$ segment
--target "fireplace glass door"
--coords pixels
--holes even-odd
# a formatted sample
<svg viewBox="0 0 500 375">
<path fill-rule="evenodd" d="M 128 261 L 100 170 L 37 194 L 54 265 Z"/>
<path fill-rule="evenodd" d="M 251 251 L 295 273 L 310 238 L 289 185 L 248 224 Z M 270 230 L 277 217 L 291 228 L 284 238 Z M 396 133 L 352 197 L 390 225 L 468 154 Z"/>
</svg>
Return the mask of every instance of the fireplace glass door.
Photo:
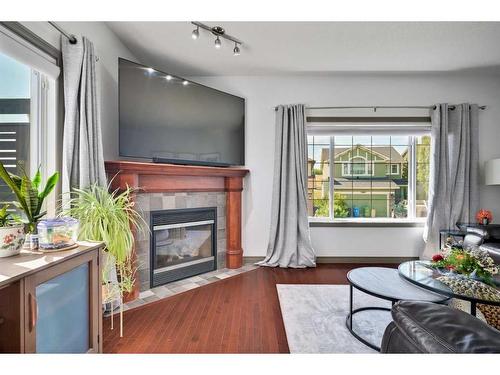
<svg viewBox="0 0 500 375">
<path fill-rule="evenodd" d="M 212 227 L 214 220 L 200 222 L 159 226 L 154 230 L 155 242 L 156 246 L 155 250 L 154 267 L 156 273 L 161 272 L 166 267 L 172 267 L 181 266 L 190 263 L 211 260 L 212 256 Z"/>
<path fill-rule="evenodd" d="M 153 226 L 152 257 L 152 276 L 153 286 L 155 286 L 215 269 L 215 256 L 216 252 L 215 243 L 215 217 L 205 220 L 201 220 L 178 223 L 170 223 Z"/>
</svg>

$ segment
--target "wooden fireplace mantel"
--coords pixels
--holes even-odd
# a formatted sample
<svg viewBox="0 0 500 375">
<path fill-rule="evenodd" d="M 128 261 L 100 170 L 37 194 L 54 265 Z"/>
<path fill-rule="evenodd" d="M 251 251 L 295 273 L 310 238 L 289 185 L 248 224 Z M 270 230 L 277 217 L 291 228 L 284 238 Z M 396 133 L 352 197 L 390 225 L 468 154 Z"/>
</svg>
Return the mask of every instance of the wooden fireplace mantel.
<svg viewBox="0 0 500 375">
<path fill-rule="evenodd" d="M 241 268 L 243 253 L 241 242 L 241 193 L 243 189 L 243 179 L 250 171 L 246 168 L 237 168 L 194 166 L 189 166 L 129 161 L 105 161 L 107 177 L 112 181 L 111 188 L 122 190 L 128 187 L 135 189 L 137 193 L 186 192 L 226 192 L 226 237 L 227 241 L 226 268 Z"/>
<path fill-rule="evenodd" d="M 127 161 L 106 161 L 105 165 L 108 176 L 113 179 L 112 184 L 112 188 L 125 188 L 127 185 L 138 190 L 143 193 L 168 192 L 201 192 L 238 190 L 241 192 L 243 188 L 242 183 L 242 179 L 250 171 L 246 168 L 193 166 Z"/>
</svg>

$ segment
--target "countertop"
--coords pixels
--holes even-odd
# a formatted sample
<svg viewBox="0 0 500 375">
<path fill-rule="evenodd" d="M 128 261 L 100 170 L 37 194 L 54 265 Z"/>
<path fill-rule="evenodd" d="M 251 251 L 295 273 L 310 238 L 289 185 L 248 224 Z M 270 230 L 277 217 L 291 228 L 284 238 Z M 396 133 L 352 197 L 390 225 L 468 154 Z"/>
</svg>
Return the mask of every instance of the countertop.
<svg viewBox="0 0 500 375">
<path fill-rule="evenodd" d="M 76 249 L 49 253 L 44 253 L 36 251 L 32 251 L 23 249 L 19 255 L 4 258 L 0 258 L 0 288 L 4 286 L 41 270 L 62 262 L 66 260 L 96 249 L 104 246 L 99 242 L 93 242 L 81 241 Z"/>
</svg>

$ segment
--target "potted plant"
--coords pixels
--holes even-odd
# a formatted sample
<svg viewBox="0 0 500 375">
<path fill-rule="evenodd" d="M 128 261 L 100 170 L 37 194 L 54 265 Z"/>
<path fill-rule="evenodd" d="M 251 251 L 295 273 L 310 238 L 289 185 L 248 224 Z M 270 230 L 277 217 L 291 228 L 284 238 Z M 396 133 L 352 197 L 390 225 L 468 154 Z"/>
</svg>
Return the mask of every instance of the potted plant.
<svg viewBox="0 0 500 375">
<path fill-rule="evenodd" d="M 46 211 L 42 211 L 44 200 L 52 191 L 55 187 L 59 179 L 58 171 L 48 178 L 47 182 L 43 188 L 41 185 L 42 180 L 39 168 L 32 180 L 30 179 L 24 169 L 21 167 L 22 175 L 18 176 L 7 171 L 0 161 L 0 176 L 15 195 L 17 200 L 12 203 L 24 212 L 25 218 L 21 220 L 25 225 L 26 233 L 28 234 L 31 248 L 35 250 L 38 246 L 37 229 L 37 223 L 46 213 Z"/>
<path fill-rule="evenodd" d="M 493 259 L 489 256 L 487 252 L 478 248 L 467 249 L 455 247 L 448 248 L 441 253 L 433 255 L 431 263 L 432 267 L 448 272 L 476 279 L 484 282 L 488 284 L 493 284 L 493 276 L 499 273 L 499 269 Z"/>
<path fill-rule="evenodd" d="M 489 225 L 493 219 L 493 215 L 492 215 L 491 211 L 484 209 L 480 209 L 476 214 L 476 220 L 478 224 L 483 225 Z"/>
<path fill-rule="evenodd" d="M 116 267 L 118 275 L 118 283 L 121 295 L 131 292 L 134 284 L 135 269 L 131 257 L 134 240 L 133 230 L 145 228 L 147 224 L 134 208 L 134 203 L 131 198 L 132 189 L 128 188 L 122 192 L 114 191 L 110 192 L 109 187 L 102 187 L 95 184 L 86 189 L 74 189 L 66 209 L 63 209 L 62 214 L 76 218 L 80 221 L 79 234 L 79 239 L 84 240 L 102 241 L 105 245 L 106 263 L 103 268 L 103 280 L 105 284 L 113 281 L 113 275 L 110 270 Z M 109 267 L 107 265 L 115 263 L 115 267 Z"/>
<path fill-rule="evenodd" d="M 19 254 L 20 251 L 25 241 L 24 229 L 22 224 L 18 224 L 16 225 L 13 217 L 9 211 L 8 213 L 8 205 L 4 205 L 0 210 L 0 258 L 5 257 L 11 256 Z"/>
</svg>

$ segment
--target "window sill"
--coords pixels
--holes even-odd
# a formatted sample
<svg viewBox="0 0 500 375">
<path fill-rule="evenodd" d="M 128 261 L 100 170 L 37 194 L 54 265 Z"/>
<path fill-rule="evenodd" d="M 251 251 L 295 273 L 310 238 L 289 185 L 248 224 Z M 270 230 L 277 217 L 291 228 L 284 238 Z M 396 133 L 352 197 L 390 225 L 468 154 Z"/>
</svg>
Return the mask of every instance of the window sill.
<svg viewBox="0 0 500 375">
<path fill-rule="evenodd" d="M 415 220 L 403 219 L 356 219 L 352 218 L 348 219 L 334 219 L 334 220 L 326 218 L 325 219 L 317 218 L 309 218 L 309 226 L 312 227 L 424 227 L 425 223 L 425 220 L 413 219 Z"/>
</svg>

